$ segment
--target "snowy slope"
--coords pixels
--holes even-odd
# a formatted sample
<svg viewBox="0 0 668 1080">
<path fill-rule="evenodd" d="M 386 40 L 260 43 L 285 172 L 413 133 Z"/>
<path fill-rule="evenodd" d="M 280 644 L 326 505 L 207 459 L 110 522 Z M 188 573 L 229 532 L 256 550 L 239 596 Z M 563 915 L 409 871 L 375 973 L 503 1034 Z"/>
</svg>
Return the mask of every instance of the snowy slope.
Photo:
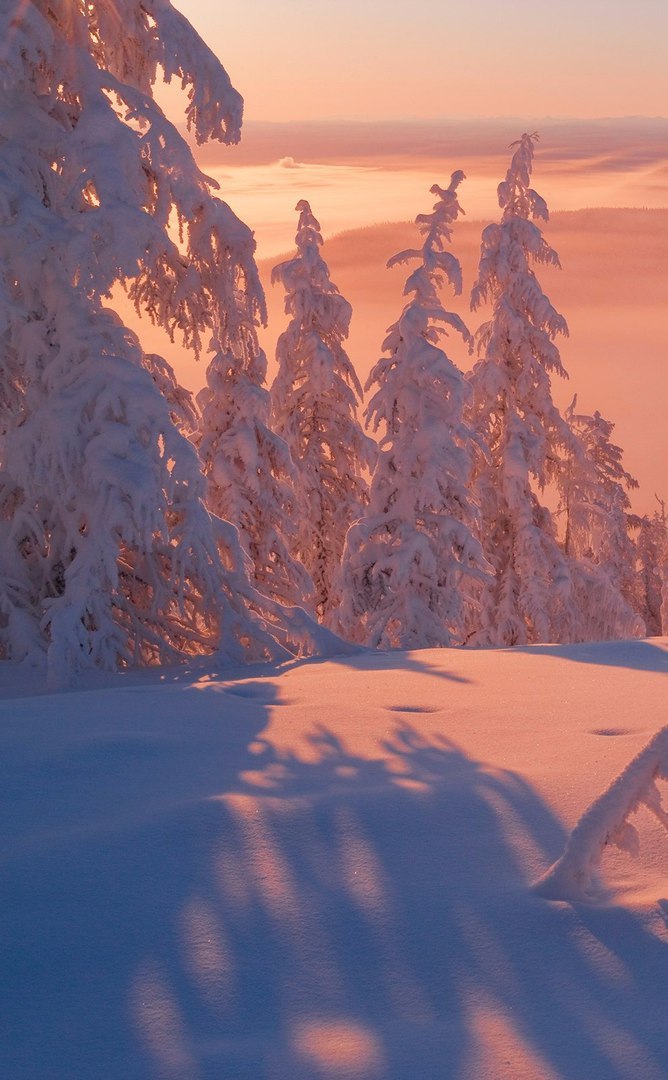
<svg viewBox="0 0 668 1080">
<path fill-rule="evenodd" d="M 93 680 L 77 691 L 46 695 L 35 675 L 0 665 L 1 941 L 0 1076 L 5 1080 L 177 1080 L 495 1080 L 500 1077 L 641 1080 L 668 1077 L 668 885 L 665 834 L 640 814 L 641 858 L 606 855 L 600 902 L 590 905 L 545 901 L 529 887 L 562 852 L 567 834 L 589 804 L 666 721 L 668 640 L 504 650 L 389 653 L 229 673 L 166 671 Z"/>
</svg>

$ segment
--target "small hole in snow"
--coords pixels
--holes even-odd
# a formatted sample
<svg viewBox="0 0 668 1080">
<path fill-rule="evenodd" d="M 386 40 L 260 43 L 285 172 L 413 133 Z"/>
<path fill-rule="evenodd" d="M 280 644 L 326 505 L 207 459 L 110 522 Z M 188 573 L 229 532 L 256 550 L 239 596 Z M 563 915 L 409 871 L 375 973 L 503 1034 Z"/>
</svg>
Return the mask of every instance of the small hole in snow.
<svg viewBox="0 0 668 1080">
<path fill-rule="evenodd" d="M 615 728 L 612 727 L 608 728 L 604 728 L 594 729 L 589 733 L 600 736 L 618 736 L 630 733 L 630 729 L 622 728 Z"/>
</svg>

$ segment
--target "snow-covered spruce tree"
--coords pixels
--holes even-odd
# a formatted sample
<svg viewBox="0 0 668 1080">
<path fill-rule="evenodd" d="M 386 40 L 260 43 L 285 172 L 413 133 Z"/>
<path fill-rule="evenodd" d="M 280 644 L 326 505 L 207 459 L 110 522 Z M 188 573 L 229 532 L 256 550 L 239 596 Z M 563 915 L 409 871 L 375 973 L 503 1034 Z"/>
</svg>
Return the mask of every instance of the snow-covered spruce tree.
<svg viewBox="0 0 668 1080">
<path fill-rule="evenodd" d="M 296 467 L 296 534 L 293 549 L 310 574 L 314 585 L 314 605 L 319 618 L 326 623 L 337 600 L 337 582 L 347 528 L 360 516 L 368 501 L 368 486 L 362 473 L 374 467 L 376 444 L 364 434 L 356 412 L 363 391 L 343 344 L 349 333 L 351 307 L 331 281 L 328 268 L 319 250 L 323 242 L 319 226 L 307 201 L 301 199 L 296 208 L 299 214 L 295 257 L 274 267 L 272 281 L 281 283 L 286 290 L 285 309 L 292 320 L 277 341 L 278 372 L 271 389 L 272 413 L 275 430 L 285 439 Z"/>
<path fill-rule="evenodd" d="M 194 439 L 208 484 L 207 504 L 212 513 L 231 519 L 238 527 L 242 544 L 249 558 L 253 581 L 258 590 L 269 599 L 285 605 L 303 605 L 311 600 L 313 585 L 307 572 L 295 556 L 297 505 L 294 487 L 295 471 L 286 442 L 270 428 L 270 396 L 264 385 L 267 367 L 265 353 L 260 349 L 253 325 L 249 322 L 229 349 L 218 350 L 207 370 L 207 386 L 196 396 L 201 412 L 200 428 Z"/>
<path fill-rule="evenodd" d="M 122 283 L 139 310 L 197 350 L 202 330 L 213 333 L 223 350 L 238 336 L 240 296 L 244 319 L 262 309 L 262 294 L 255 270 L 252 234 L 212 192 L 212 184 L 197 169 L 187 144 L 155 103 L 150 92 L 159 74 L 180 80 L 188 94 L 187 121 L 199 142 L 212 137 L 228 142 L 238 139 L 242 102 L 219 63 L 168 0 L 100 0 L 85 5 L 69 0 L 26 0 L 0 10 L 0 344 L 2 355 L 0 394 L 0 654 L 6 658 L 37 659 L 47 653 L 52 683 L 64 682 L 76 668 L 166 661 L 193 652 L 217 650 L 233 658 L 269 656 L 276 643 L 245 606 L 252 593 L 234 528 L 213 520 L 203 507 L 204 486 L 194 450 L 170 422 L 169 407 L 143 366 L 138 341 L 102 303 L 116 283 Z M 169 233 L 176 220 L 179 236 Z"/>
<path fill-rule="evenodd" d="M 641 612 L 646 625 L 647 635 L 654 636 L 668 632 L 668 520 L 664 501 L 658 500 L 659 508 L 652 516 L 646 515 L 638 520 L 637 553 L 640 582 Z"/>
<path fill-rule="evenodd" d="M 470 334 L 459 316 L 444 310 L 437 291 L 446 279 L 458 294 L 461 290 L 461 269 L 457 258 L 445 248 L 451 237 L 451 226 L 461 212 L 456 191 L 464 173 L 455 172 L 446 191 L 435 185 L 430 190 L 439 197 L 431 214 L 418 215 L 416 222 L 425 236 L 422 248 L 403 251 L 389 260 L 388 267 L 414 260 L 419 263 L 407 278 L 404 293 L 411 296 L 397 322 L 390 327 L 383 348 L 389 355 L 381 358 L 370 374 L 366 389 L 376 388 L 366 413 L 375 430 L 384 425 L 366 513 L 348 532 L 342 563 L 342 599 L 337 623 L 345 637 L 376 647 L 439 647 L 462 643 L 474 586 L 486 580 L 488 569 L 477 538 L 478 514 L 470 494 L 471 434 L 462 417 L 469 391 L 464 376 L 438 345 L 440 335 L 453 328 L 469 343 Z"/>
<path fill-rule="evenodd" d="M 487 226 L 483 231 L 478 278 L 472 290 L 472 309 L 491 303 L 493 315 L 476 333 L 479 356 L 469 378 L 473 394 L 471 424 L 489 450 L 477 456 L 474 481 L 481 507 L 483 546 L 497 576 L 482 588 L 480 622 L 470 641 L 483 645 L 511 645 L 572 639 L 576 629 L 569 562 L 558 544 L 551 514 L 536 495 L 554 477 L 560 458 L 573 444 L 573 435 L 551 399 L 550 372 L 565 376 L 554 336 L 567 333 L 566 323 L 542 291 L 531 263 L 559 265 L 557 253 L 548 245 L 534 219 L 548 219 L 546 202 L 529 186 L 536 135 L 524 134 L 514 147 L 510 169 L 497 191 L 503 213 L 500 223 Z"/>
<path fill-rule="evenodd" d="M 638 487 L 638 483 L 622 466 L 623 451 L 609 440 L 615 425 L 596 412 L 591 416 L 576 412 L 576 396 L 564 414 L 573 436 L 573 445 L 563 459 L 557 479 L 560 501 L 558 512 L 562 519 L 564 549 L 569 560 L 576 601 L 578 626 L 575 636 L 581 640 L 599 640 L 643 636 L 646 627 L 637 611 L 640 606 L 640 579 L 636 568 L 637 550 L 629 530 L 640 523 L 632 514 L 628 490 Z"/>
</svg>

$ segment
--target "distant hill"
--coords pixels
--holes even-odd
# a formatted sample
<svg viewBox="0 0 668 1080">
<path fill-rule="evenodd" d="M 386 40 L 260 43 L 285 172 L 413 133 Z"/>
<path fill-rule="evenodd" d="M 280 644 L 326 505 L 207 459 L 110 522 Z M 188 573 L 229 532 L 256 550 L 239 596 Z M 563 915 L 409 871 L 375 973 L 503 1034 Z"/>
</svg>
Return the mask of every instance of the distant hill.
<svg viewBox="0 0 668 1080">
<path fill-rule="evenodd" d="M 506 156 L 508 145 L 524 131 L 538 130 L 541 136 L 541 157 L 545 160 L 574 160 L 601 155 L 612 168 L 616 158 L 623 156 L 627 164 L 632 160 L 640 165 L 665 157 L 668 140 L 668 118 L 658 117 L 650 118 L 638 117 L 585 120 L 550 118 L 501 118 L 462 120 L 446 119 L 361 122 L 345 121 L 335 122 L 259 123 L 250 121 L 244 124 L 241 143 L 231 148 L 212 143 L 194 148 L 198 159 L 204 166 L 217 164 L 240 165 L 268 163 L 288 155 L 303 162 L 369 163 L 369 159 L 395 160 L 405 168 L 438 158 L 449 160 L 454 156 L 468 159 L 498 154 Z"/>
</svg>

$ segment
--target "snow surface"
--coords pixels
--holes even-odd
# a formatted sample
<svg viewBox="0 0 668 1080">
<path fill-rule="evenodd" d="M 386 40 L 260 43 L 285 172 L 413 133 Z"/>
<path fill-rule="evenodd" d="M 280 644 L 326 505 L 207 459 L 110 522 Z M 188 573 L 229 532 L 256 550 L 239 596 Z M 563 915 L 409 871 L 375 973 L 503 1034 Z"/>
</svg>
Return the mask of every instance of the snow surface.
<svg viewBox="0 0 668 1080">
<path fill-rule="evenodd" d="M 0 664 L 1 944 L 0 1073 L 4 1080 L 176 1080 L 495 1080 L 499 1078 L 645 1080 L 668 1077 L 668 886 L 665 832 L 642 809 L 634 819 L 641 838 L 640 857 L 604 851 L 597 904 L 554 902 L 535 894 L 531 886 L 563 852 L 569 830 L 666 720 L 668 639 L 598 645 L 384 653 L 223 672 L 171 669 L 120 676 L 90 674 L 78 690 L 46 695 L 35 673 Z"/>
</svg>

